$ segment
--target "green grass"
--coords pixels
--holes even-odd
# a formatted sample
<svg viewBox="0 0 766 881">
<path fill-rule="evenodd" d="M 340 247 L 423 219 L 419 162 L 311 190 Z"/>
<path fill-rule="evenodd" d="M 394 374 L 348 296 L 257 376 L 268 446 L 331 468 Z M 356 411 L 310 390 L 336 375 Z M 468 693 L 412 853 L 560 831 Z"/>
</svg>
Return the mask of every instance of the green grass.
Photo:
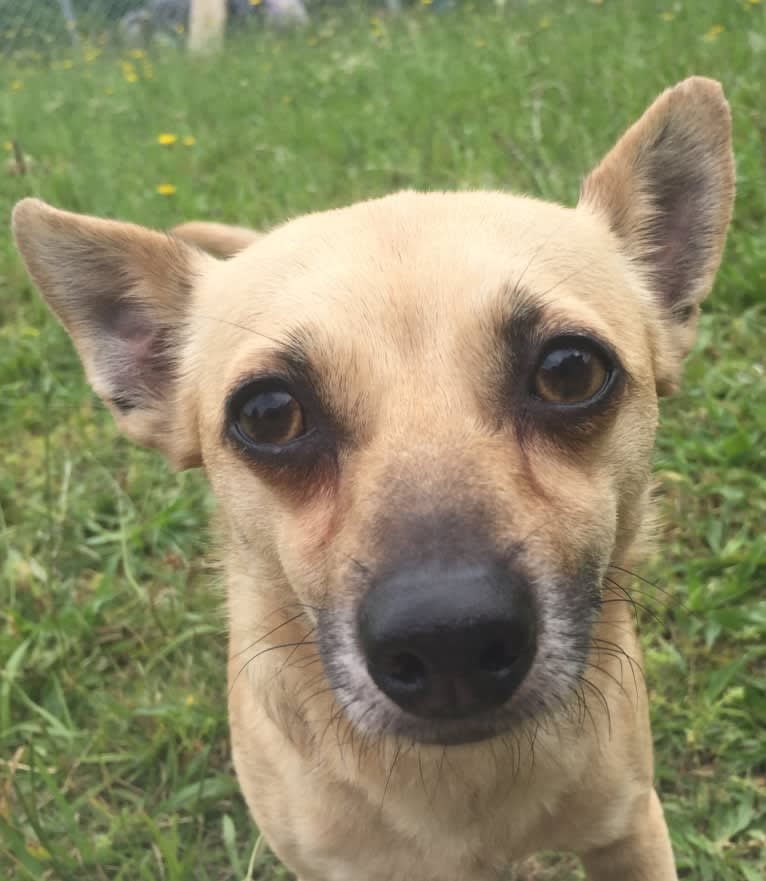
<svg viewBox="0 0 766 881">
<path fill-rule="evenodd" d="M 213 62 L 189 61 L 169 50 L 146 59 L 109 56 L 46 68 L 23 59 L 0 62 L 0 137 L 17 140 L 30 159 L 25 175 L 0 174 L 0 205 L 32 193 L 70 209 L 164 226 L 196 216 L 266 225 L 299 213 L 403 188 L 505 187 L 573 203 L 581 176 L 661 88 L 693 72 L 722 79 L 734 110 L 739 195 L 723 269 L 701 324 L 700 344 L 688 364 L 683 394 L 665 403 L 656 464 L 665 519 L 658 555 L 642 571 L 672 596 L 643 627 L 653 704 L 658 780 L 683 878 L 692 881 L 756 881 L 766 874 L 766 363 L 766 184 L 764 141 L 766 130 L 766 3 L 545 2 L 479 6 L 439 17 L 420 10 L 396 22 L 330 18 L 297 35 L 250 35 Z M 259 844 L 236 787 L 228 755 L 224 675 L 224 625 L 205 531 L 212 504 L 199 474 L 170 475 L 161 460 L 118 437 L 104 409 L 87 390 L 71 346 L 35 296 L 5 233 L 0 239 L 1 614 L 0 623 L 0 879 L 244 879 L 252 856 L 252 877 L 268 881 L 289 877 Z M 570 881 L 578 876 L 567 861 L 534 877 Z M 180 136 L 170 148 L 156 143 L 162 131 Z M 155 192 L 162 182 L 178 188 L 170 198 Z"/>
</svg>

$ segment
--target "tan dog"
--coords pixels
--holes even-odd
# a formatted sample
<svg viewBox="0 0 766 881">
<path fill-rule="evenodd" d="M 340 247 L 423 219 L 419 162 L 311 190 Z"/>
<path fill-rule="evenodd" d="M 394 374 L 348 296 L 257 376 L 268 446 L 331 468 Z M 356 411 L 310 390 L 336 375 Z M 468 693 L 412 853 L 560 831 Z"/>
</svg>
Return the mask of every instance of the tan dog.
<svg viewBox="0 0 766 881">
<path fill-rule="evenodd" d="M 576 210 L 498 193 L 402 194 L 297 219 L 265 235 L 188 225 L 176 236 L 61 212 L 33 199 L 21 202 L 13 215 L 16 239 L 33 279 L 73 337 L 93 386 L 128 436 L 163 451 L 176 468 L 203 465 L 219 502 L 230 621 L 229 705 L 235 765 L 250 809 L 277 854 L 305 881 L 495 881 L 510 864 L 542 848 L 579 853 L 593 881 L 669 881 L 676 878 L 668 835 L 653 784 L 651 736 L 629 599 L 620 577 L 639 551 L 646 520 L 658 397 L 677 386 L 682 358 L 692 345 L 699 303 L 710 290 L 724 243 L 735 191 L 728 107 L 718 83 L 693 77 L 661 95 L 586 180 Z M 231 260 L 217 261 L 181 238 L 223 253 L 235 252 L 254 240 Z"/>
</svg>

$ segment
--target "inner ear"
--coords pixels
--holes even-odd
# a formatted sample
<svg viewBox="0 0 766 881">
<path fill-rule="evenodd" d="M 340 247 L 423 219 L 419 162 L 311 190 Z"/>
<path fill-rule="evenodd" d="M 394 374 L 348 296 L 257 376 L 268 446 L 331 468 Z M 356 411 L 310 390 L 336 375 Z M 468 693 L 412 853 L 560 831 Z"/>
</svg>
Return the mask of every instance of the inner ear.
<svg viewBox="0 0 766 881">
<path fill-rule="evenodd" d="M 661 307 L 661 311 L 677 325 L 692 325 L 700 303 L 709 292 L 720 260 L 732 209 L 734 192 L 734 165 L 731 144 L 731 123 L 728 105 L 718 82 L 694 76 L 662 94 L 625 134 L 583 183 L 580 204 L 604 217 L 627 253 L 638 266 Z M 680 349 L 688 347 L 689 341 L 683 334 L 678 340 Z"/>
<path fill-rule="evenodd" d="M 111 409 L 120 428 L 138 443 L 161 449 L 177 468 L 199 464 L 199 446 L 194 415 L 188 407 L 179 407 L 181 373 L 179 369 L 187 334 L 195 279 L 212 259 L 173 237 L 130 224 L 104 220 L 59 211 L 35 199 L 21 201 L 14 212 L 13 227 L 19 250 L 39 291 L 72 337 L 94 390 Z"/>
<path fill-rule="evenodd" d="M 695 307 L 708 291 L 705 286 L 710 254 L 719 254 L 722 243 L 718 241 L 720 222 L 716 223 L 720 200 L 725 199 L 725 192 L 719 192 L 714 169 L 716 158 L 714 152 L 702 149 L 690 139 L 688 131 L 669 122 L 660 132 L 655 143 L 648 146 L 639 160 L 648 190 L 646 197 L 651 206 L 644 224 L 641 260 L 646 268 L 652 289 L 659 294 L 668 312 L 674 319 L 683 322 L 695 314 Z M 697 161 L 678 161 L 684 156 L 695 157 Z"/>
<path fill-rule="evenodd" d="M 111 340 L 111 345 L 94 350 L 95 374 L 107 380 L 101 393 L 122 415 L 147 405 L 147 401 L 161 401 L 172 382 L 177 366 L 179 342 L 176 329 L 152 317 L 143 306 L 123 304 L 115 308 L 106 304 L 95 313 L 93 332 Z"/>
</svg>

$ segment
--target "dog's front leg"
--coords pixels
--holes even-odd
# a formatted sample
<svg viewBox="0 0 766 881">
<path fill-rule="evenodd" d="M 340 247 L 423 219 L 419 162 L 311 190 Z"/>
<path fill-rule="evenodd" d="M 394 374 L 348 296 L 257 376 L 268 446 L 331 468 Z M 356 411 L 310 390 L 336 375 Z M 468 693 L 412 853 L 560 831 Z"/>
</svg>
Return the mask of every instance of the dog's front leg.
<svg viewBox="0 0 766 881">
<path fill-rule="evenodd" d="M 608 846 L 581 855 L 589 881 L 678 881 L 668 832 L 662 809 L 656 793 L 653 789 L 646 801 L 646 808 L 636 815 L 630 833 Z"/>
</svg>

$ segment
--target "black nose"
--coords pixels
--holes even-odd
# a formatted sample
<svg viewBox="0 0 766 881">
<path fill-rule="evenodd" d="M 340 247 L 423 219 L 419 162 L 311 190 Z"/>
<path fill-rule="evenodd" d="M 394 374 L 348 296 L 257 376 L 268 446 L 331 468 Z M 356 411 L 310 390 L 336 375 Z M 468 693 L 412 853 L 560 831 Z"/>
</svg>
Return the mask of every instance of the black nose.
<svg viewBox="0 0 766 881">
<path fill-rule="evenodd" d="M 484 563 L 455 565 L 431 564 L 401 571 L 368 589 L 359 611 L 359 635 L 370 675 L 380 689 L 401 708 L 418 716 L 432 718 L 463 718 L 489 711 L 507 702 L 532 665 L 536 646 L 536 617 L 529 582 L 496 566 Z"/>
</svg>

